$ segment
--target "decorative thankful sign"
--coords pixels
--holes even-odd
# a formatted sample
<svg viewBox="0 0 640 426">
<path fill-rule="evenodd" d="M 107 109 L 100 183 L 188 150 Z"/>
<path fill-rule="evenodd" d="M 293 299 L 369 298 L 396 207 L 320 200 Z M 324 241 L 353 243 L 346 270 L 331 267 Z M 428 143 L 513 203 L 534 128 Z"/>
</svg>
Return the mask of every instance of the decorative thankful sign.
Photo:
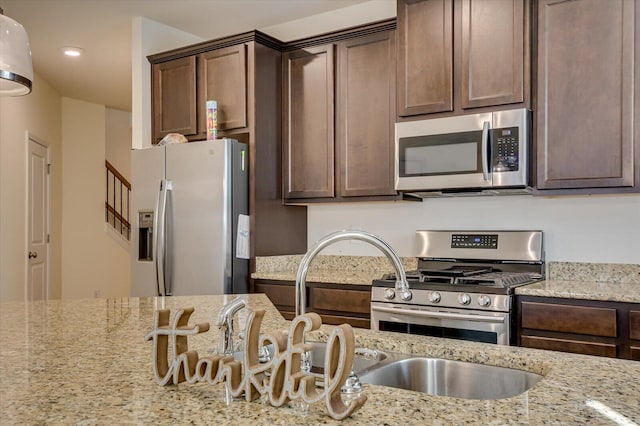
<svg viewBox="0 0 640 426">
<path fill-rule="evenodd" d="M 316 389 L 314 375 L 301 371 L 301 362 L 304 353 L 312 350 L 312 345 L 304 343 L 305 333 L 319 328 L 322 324 L 320 316 L 314 313 L 308 313 L 294 318 L 287 337 L 280 332 L 260 334 L 260 329 L 265 310 L 251 311 L 247 319 L 242 363 L 229 355 L 207 355 L 200 358 L 196 350 L 189 350 L 187 337 L 209 331 L 209 323 L 202 323 L 190 326 L 188 322 L 194 308 L 179 309 L 170 325 L 170 310 L 156 310 L 154 321 L 154 329 L 145 336 L 145 340 L 153 340 L 153 360 L 155 380 L 161 386 L 169 384 L 205 382 L 211 384 L 224 383 L 231 396 L 238 397 L 244 394 L 246 401 L 252 401 L 266 394 L 271 405 L 278 407 L 292 400 L 300 400 L 310 404 L 324 400 L 329 414 L 333 419 L 340 420 L 349 416 L 366 402 L 366 396 L 357 397 L 345 404 L 341 396 L 341 389 L 349 375 L 352 367 L 355 349 L 355 340 L 352 328 L 347 324 L 340 325 L 332 331 L 327 342 L 324 369 L 324 390 Z M 258 359 L 258 347 L 272 345 L 274 354 L 268 362 L 260 363 Z M 169 343 L 173 357 L 169 359 Z"/>
</svg>

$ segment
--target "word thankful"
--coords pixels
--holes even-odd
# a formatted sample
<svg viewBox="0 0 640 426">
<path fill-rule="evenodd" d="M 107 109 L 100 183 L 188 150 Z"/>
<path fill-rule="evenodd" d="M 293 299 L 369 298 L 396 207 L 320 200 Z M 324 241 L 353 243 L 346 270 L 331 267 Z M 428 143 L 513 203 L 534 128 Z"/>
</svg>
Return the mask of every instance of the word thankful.
<svg viewBox="0 0 640 426">
<path fill-rule="evenodd" d="M 153 360 L 155 380 L 161 387 L 168 384 L 205 382 L 211 384 L 225 383 L 228 391 L 233 398 L 244 394 L 246 401 L 252 401 L 266 394 L 272 406 L 279 407 L 292 400 L 301 400 L 309 404 L 324 400 L 328 413 L 333 419 L 340 420 L 349 416 L 366 402 L 366 396 L 355 397 L 347 405 L 342 400 L 340 391 L 351 371 L 355 348 L 355 340 L 352 328 L 347 323 L 337 327 L 330 334 L 326 349 L 324 372 L 324 388 L 321 392 L 316 389 L 314 375 L 301 371 L 302 359 L 312 346 L 304 343 L 305 332 L 316 330 L 322 325 L 320 316 L 312 312 L 297 317 L 293 320 L 287 338 L 281 333 L 260 334 L 260 329 L 265 310 L 250 311 L 247 321 L 242 363 L 229 355 L 211 355 L 200 357 L 196 350 L 189 350 L 187 337 L 209 331 L 209 323 L 201 323 L 189 327 L 188 322 L 194 308 L 179 309 L 170 325 L 170 310 L 159 310 L 155 312 L 154 329 L 145 336 L 145 340 L 153 340 Z M 261 364 L 258 359 L 258 347 L 272 345 L 273 355 L 270 361 Z M 169 341 L 173 357 L 169 359 Z"/>
</svg>

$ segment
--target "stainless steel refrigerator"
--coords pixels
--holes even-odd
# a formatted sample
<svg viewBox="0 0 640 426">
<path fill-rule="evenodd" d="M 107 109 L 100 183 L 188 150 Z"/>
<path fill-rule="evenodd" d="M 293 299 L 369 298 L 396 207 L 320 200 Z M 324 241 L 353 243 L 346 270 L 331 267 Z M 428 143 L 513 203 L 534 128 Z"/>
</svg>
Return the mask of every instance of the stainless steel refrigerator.
<svg viewBox="0 0 640 426">
<path fill-rule="evenodd" d="M 132 151 L 132 193 L 131 197 L 132 227 L 131 292 L 134 296 L 223 294 L 248 292 L 248 183 L 248 152 L 247 145 L 231 139 L 174 144 Z"/>
</svg>

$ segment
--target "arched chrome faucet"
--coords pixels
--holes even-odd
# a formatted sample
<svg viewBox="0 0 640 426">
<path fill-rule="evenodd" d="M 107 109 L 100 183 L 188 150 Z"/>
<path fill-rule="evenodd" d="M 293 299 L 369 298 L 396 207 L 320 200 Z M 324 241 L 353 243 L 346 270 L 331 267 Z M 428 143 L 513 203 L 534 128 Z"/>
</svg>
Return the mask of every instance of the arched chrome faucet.
<svg viewBox="0 0 640 426">
<path fill-rule="evenodd" d="M 393 265 L 396 273 L 396 278 L 395 289 L 388 289 L 388 291 L 393 291 L 399 294 L 402 300 L 407 301 L 411 299 L 412 295 L 407 282 L 404 268 L 400 259 L 390 245 L 377 236 L 368 232 L 355 230 L 343 230 L 328 235 L 319 240 L 307 251 L 300 264 L 297 275 L 295 291 L 296 293 L 296 316 L 306 313 L 306 278 L 309 267 L 313 259 L 326 247 L 336 242 L 346 240 L 360 240 L 371 244 L 383 252 Z M 362 391 L 362 386 L 357 376 L 352 370 L 345 384 L 341 390 L 342 393 L 354 397 L 359 395 Z M 309 353 L 304 353 L 301 358 L 301 369 L 304 371 L 310 371 L 311 366 L 309 360 Z"/>
<path fill-rule="evenodd" d="M 410 300 L 412 295 L 407 282 L 404 268 L 400 259 L 390 245 L 374 234 L 365 231 L 353 230 L 343 230 L 328 235 L 317 241 L 306 253 L 301 262 L 297 273 L 295 290 L 296 302 L 296 316 L 306 313 L 306 278 L 311 261 L 316 257 L 318 253 L 328 246 L 336 242 L 346 240 L 358 240 L 367 242 L 381 250 L 391 262 L 395 270 L 396 276 L 395 292 L 399 294 L 400 298 L 405 301 Z"/>
</svg>

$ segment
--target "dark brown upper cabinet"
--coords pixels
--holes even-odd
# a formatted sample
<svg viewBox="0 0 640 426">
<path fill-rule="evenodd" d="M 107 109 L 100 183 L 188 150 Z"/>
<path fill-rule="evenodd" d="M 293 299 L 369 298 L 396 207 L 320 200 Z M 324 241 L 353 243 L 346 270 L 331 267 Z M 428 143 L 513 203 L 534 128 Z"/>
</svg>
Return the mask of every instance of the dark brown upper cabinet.
<svg viewBox="0 0 640 426">
<path fill-rule="evenodd" d="M 283 153 L 285 198 L 301 198 L 334 197 L 334 46 L 331 44 L 293 51 L 283 55 L 283 109 L 284 115 L 283 138 Z"/>
<path fill-rule="evenodd" d="M 460 15 L 457 20 L 461 32 L 460 67 L 462 80 L 461 91 L 462 109 L 519 103 L 524 102 L 525 30 L 525 2 L 521 0 L 464 0 L 455 3 Z"/>
<path fill-rule="evenodd" d="M 196 110 L 197 103 L 196 72 L 196 57 L 186 57 L 152 65 L 152 88 L 153 130 L 153 143 L 156 143 L 169 133 L 179 133 L 189 137 L 195 137 L 198 133 Z"/>
<path fill-rule="evenodd" d="M 529 106 L 530 78 L 530 36 L 530 0 L 398 0 L 397 7 L 398 12 L 397 113 L 400 118 L 435 113 L 464 114 L 468 109 L 508 105 L 512 108 Z"/>
<path fill-rule="evenodd" d="M 393 148 L 395 112 L 395 31 L 386 24 L 371 25 L 372 30 L 363 35 L 349 37 L 342 34 L 334 41 L 297 48 L 283 55 L 283 146 L 284 194 L 286 202 L 346 201 L 374 197 L 395 197 L 394 180 Z"/>
<path fill-rule="evenodd" d="M 207 100 L 216 100 L 218 105 L 217 117 L 219 130 L 229 130 L 247 127 L 247 80 L 246 51 L 248 47 L 244 44 L 206 52 L 198 55 L 198 75 L 199 105 L 205 104 Z M 198 110 L 198 133 L 206 137 L 206 108 L 201 106 Z"/>
<path fill-rule="evenodd" d="M 398 0 L 397 6 L 398 22 L 398 82 L 397 111 L 399 116 L 407 116 L 453 111 L 453 0 L 424 0 L 418 1 Z"/>
<path fill-rule="evenodd" d="M 211 50 L 206 52 L 152 64 L 153 143 L 156 143 L 169 133 L 181 133 L 189 140 L 206 140 L 206 100 L 214 100 L 218 101 L 218 129 L 221 131 L 247 128 L 247 47 L 245 43 L 233 46 Z"/>
<path fill-rule="evenodd" d="M 389 31 L 338 43 L 338 68 L 336 114 L 337 120 L 336 155 L 338 195 L 343 197 L 395 195 L 394 176 L 395 71 L 395 33 Z"/>
<path fill-rule="evenodd" d="M 632 0 L 588 1 L 583 0 L 575 1 L 541 0 L 538 5 L 537 101 L 535 111 L 535 131 L 537 142 L 537 189 L 544 190 L 581 189 L 583 193 L 640 191 L 640 97 L 638 87 L 640 82 L 639 45 L 637 39 L 640 5 Z"/>
</svg>

